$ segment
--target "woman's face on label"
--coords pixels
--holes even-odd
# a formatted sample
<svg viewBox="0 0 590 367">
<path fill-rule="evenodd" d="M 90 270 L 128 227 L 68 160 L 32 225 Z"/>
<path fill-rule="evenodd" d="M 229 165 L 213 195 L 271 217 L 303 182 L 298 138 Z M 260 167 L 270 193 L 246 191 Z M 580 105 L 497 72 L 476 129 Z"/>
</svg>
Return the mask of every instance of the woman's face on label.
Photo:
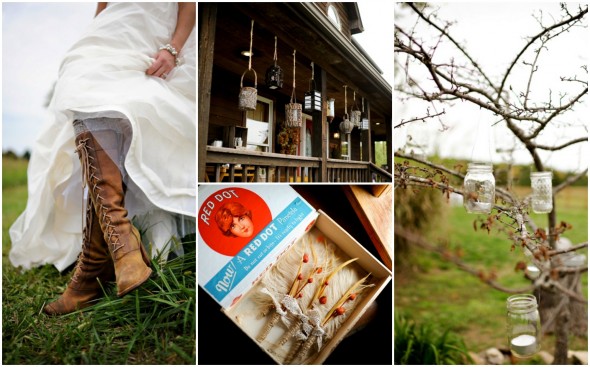
<svg viewBox="0 0 590 367">
<path fill-rule="evenodd" d="M 230 231 L 235 236 L 244 238 L 252 236 L 254 228 L 253 224 L 250 218 L 246 214 L 241 216 L 237 216 L 233 217 L 233 223 L 231 224 Z"/>
</svg>

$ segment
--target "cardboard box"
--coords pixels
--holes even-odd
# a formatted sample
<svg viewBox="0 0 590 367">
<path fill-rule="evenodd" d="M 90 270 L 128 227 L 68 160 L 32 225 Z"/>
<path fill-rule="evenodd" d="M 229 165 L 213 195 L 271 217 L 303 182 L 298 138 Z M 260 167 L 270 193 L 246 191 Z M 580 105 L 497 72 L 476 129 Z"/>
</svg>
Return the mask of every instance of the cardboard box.
<svg viewBox="0 0 590 367">
<path fill-rule="evenodd" d="M 217 301 L 226 315 L 277 363 L 284 364 L 287 360 L 288 351 L 296 349 L 298 341 L 293 338 L 282 346 L 276 344 L 288 327 L 279 323 L 263 341 L 256 341 L 269 316 L 260 318 L 260 305 L 255 301 L 260 292 L 261 280 L 269 270 L 293 251 L 300 250 L 297 246 L 303 246 L 301 239 L 309 232 L 319 233 L 343 256 L 343 260 L 356 258 L 353 264 L 363 274 L 371 274 L 370 281 L 372 286 L 363 290 L 362 295 L 355 300 L 342 317 L 342 323 L 322 345 L 296 364 L 321 364 L 347 334 L 391 280 L 391 272 L 364 248 L 339 225 L 321 211 L 315 211 L 297 192 L 287 185 L 224 185 L 217 184 L 199 186 L 199 285 Z M 267 206 L 272 218 L 265 217 L 263 226 L 258 222 L 259 229 L 240 250 L 225 248 L 222 243 L 223 237 L 213 236 L 208 232 L 221 229 L 213 227 L 213 220 L 223 204 L 235 199 L 252 204 Z M 228 236 L 226 243 L 237 238 Z M 258 215 L 266 209 L 257 208 Z M 206 242 L 217 241 L 214 245 Z M 212 247 L 223 252 L 217 252 Z"/>
</svg>

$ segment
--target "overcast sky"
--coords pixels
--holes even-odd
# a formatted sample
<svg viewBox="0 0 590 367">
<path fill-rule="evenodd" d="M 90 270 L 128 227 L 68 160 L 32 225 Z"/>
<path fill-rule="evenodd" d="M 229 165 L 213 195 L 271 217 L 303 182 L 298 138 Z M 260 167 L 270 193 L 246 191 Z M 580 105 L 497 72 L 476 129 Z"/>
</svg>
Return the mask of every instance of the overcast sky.
<svg viewBox="0 0 590 367">
<path fill-rule="evenodd" d="M 96 7 L 96 2 L 76 3 L 10 3 L 2 2 L 2 137 L 3 151 L 9 149 L 19 154 L 31 149 L 40 129 L 50 118 L 44 106 L 53 84 L 56 80 L 60 63 L 63 56 L 70 47 L 80 36 L 93 17 Z"/>
<path fill-rule="evenodd" d="M 542 8 L 544 21 L 549 23 L 552 14 L 559 12 L 559 4 L 555 2 L 540 3 L 527 1 L 505 3 L 501 6 L 496 2 L 443 3 L 439 2 L 433 4 L 439 8 L 438 14 L 441 19 L 457 21 L 450 29 L 451 34 L 468 49 L 471 54 L 493 80 L 499 80 L 520 49 L 527 43 L 525 36 L 532 36 L 541 30 L 532 15 L 534 10 Z M 442 133 L 440 123 L 435 119 L 425 123 L 410 124 L 394 130 L 394 144 L 397 149 L 407 143 L 408 134 L 428 145 L 429 153 L 437 152 L 441 155 L 467 159 L 491 155 L 494 162 L 505 162 L 511 159 L 520 164 L 532 164 L 532 158 L 523 148 L 512 157 L 496 153 L 495 148 L 514 148 L 515 140 L 502 123 L 491 128 L 497 117 L 468 103 L 456 103 L 453 107 L 445 106 L 444 121 L 450 128 Z M 587 81 L 588 75 L 579 66 L 588 64 L 588 28 L 577 27 L 548 45 L 549 51 L 541 53 L 539 61 L 539 71 L 535 74 L 532 91 L 545 99 L 551 87 L 555 101 L 558 92 L 568 91 L 572 97 L 580 92 L 580 85 L 575 85 L 576 90 L 566 88 L 576 83 L 562 83 L 558 78 L 568 71 Z M 576 106 L 576 113 L 555 120 L 559 122 L 557 129 L 547 129 L 539 141 L 548 145 L 556 145 L 580 137 L 587 137 L 588 99 L 586 94 L 582 104 Z M 544 164 L 555 169 L 577 171 L 588 167 L 588 142 L 573 145 L 559 152 L 539 151 Z M 396 100 L 394 104 L 394 125 L 403 120 L 424 116 L 427 105 L 416 101 L 400 103 Z M 509 81 L 515 90 L 525 91 L 528 74 L 519 63 L 522 72 L 514 74 Z M 406 29 L 414 25 L 415 15 L 400 18 L 396 20 L 401 25 L 407 22 Z M 476 139 L 487 128 L 490 140 L 482 142 Z M 424 39 L 429 39 L 430 34 L 417 28 Z M 403 13 L 396 8 L 397 14 L 413 14 L 409 10 Z M 485 144 L 490 141 L 490 150 Z M 525 57 L 528 62 L 533 57 Z M 437 53 L 444 52 L 442 48 Z M 413 70 L 419 70 L 417 65 Z"/>
<path fill-rule="evenodd" d="M 393 23 L 394 1 L 383 1 L 365 0 L 357 2 L 364 29 L 362 33 L 352 36 L 358 41 L 380 68 L 384 77 L 393 88 L 393 72 L 394 68 L 393 61 L 393 38 L 394 30 Z"/>
<path fill-rule="evenodd" d="M 16 3 L 2 3 L 2 136 L 3 152 L 9 149 L 20 155 L 26 150 L 31 150 L 39 130 L 50 118 L 44 106 L 52 86 L 56 79 L 61 59 L 68 49 L 80 36 L 93 17 L 96 7 L 96 2 L 70 3 Z M 393 2 L 389 1 L 377 2 L 365 0 L 358 3 L 365 31 L 355 37 L 371 57 L 379 66 L 388 82 L 393 86 L 393 42 L 383 42 L 383 39 L 393 40 Z"/>
</svg>

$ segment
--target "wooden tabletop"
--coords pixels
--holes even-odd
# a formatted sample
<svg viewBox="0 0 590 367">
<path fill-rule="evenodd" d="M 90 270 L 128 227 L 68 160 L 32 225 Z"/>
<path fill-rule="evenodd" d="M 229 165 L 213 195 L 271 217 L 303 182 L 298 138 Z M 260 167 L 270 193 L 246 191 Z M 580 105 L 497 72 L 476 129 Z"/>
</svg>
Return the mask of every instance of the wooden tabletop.
<svg viewBox="0 0 590 367">
<path fill-rule="evenodd" d="M 392 269 L 393 219 L 393 201 L 391 185 L 347 185 L 342 187 L 347 197 L 377 250 L 383 262 L 390 270 Z"/>
</svg>

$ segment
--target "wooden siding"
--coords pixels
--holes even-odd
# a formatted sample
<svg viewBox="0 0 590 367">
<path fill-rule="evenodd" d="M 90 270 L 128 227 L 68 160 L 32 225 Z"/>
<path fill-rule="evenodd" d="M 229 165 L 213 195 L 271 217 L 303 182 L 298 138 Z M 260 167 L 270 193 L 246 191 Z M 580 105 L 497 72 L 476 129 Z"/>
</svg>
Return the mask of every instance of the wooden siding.
<svg viewBox="0 0 590 367">
<path fill-rule="evenodd" d="M 349 39 L 351 39 L 350 22 L 347 10 L 346 9 L 344 3 L 338 2 L 331 3 L 329 2 L 324 2 L 320 3 L 315 3 L 323 12 L 328 18 L 328 6 L 332 4 L 335 8 L 338 15 L 340 19 L 341 27 L 340 31 Z"/>
</svg>

